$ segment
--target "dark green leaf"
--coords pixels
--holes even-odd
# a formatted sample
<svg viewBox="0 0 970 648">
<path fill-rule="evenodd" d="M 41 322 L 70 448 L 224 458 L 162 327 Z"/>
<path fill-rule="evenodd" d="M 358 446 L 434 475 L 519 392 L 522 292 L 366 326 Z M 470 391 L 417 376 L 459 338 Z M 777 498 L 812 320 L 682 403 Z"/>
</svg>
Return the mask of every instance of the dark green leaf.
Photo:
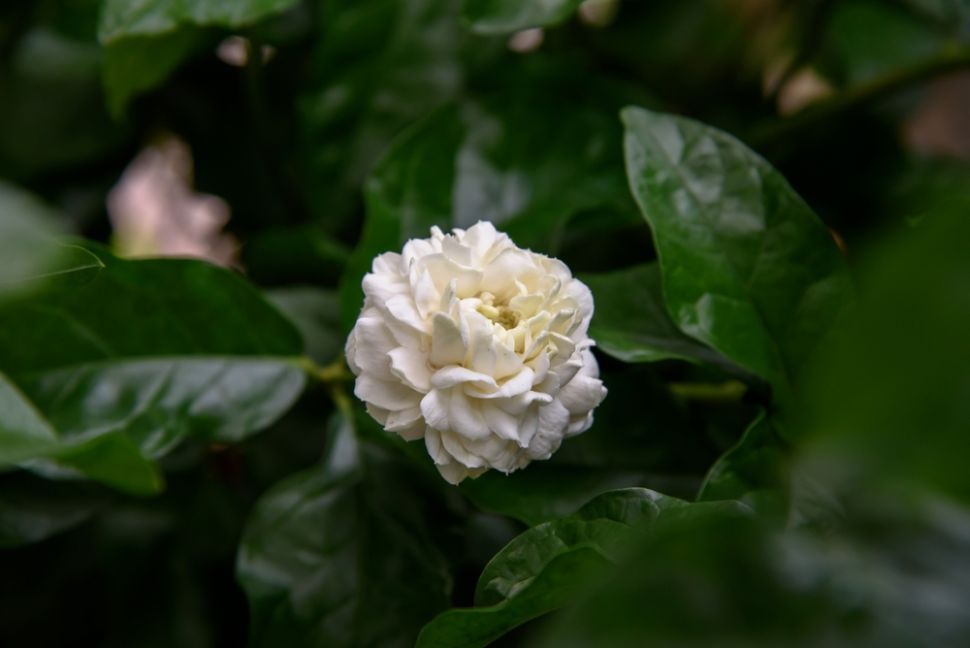
<svg viewBox="0 0 970 648">
<path fill-rule="evenodd" d="M 766 415 L 762 412 L 751 424 L 737 444 L 726 453 L 711 467 L 697 497 L 699 501 L 733 499 L 745 502 L 761 513 L 783 516 L 786 508 L 786 500 L 788 488 L 786 472 L 788 460 L 786 449 L 772 428 Z"/>
<path fill-rule="evenodd" d="M 653 231 L 663 274 L 664 296 L 672 318 L 682 330 L 773 385 L 780 401 L 788 401 L 796 376 L 828 333 L 848 299 L 849 285 L 845 264 L 825 227 L 777 171 L 732 136 L 690 120 L 629 107 L 623 111 L 627 167 L 631 189 Z"/>
<path fill-rule="evenodd" d="M 633 488 L 604 493 L 586 504 L 575 515 L 535 526 L 513 540 L 488 563 L 479 580 L 475 608 L 450 610 L 438 616 L 422 630 L 417 646 L 462 646 L 468 648 L 484 646 L 522 623 L 565 605 L 602 576 L 616 559 L 616 553 L 629 538 L 631 525 L 651 525 L 668 515 L 694 514 L 709 509 L 721 510 L 725 504 L 692 504 L 645 489 Z"/>
<path fill-rule="evenodd" d="M 651 263 L 609 273 L 580 275 L 580 277 L 592 290 L 595 303 L 595 312 L 590 328 L 590 334 L 596 342 L 599 349 L 625 362 L 651 362 L 672 358 L 712 364 L 726 364 L 725 360 L 715 352 L 682 333 L 668 315 L 662 292 L 660 269 L 657 264 Z"/>
<path fill-rule="evenodd" d="M 580 0 L 464 0 L 462 6 L 462 16 L 474 32 L 482 34 L 506 34 L 529 28 L 552 26 L 560 23 L 568 19 L 580 4 Z"/>
<path fill-rule="evenodd" d="M 451 583 L 447 567 L 426 527 L 425 508 L 413 472 L 408 477 L 393 465 L 363 457 L 351 425 L 339 414 L 331 427 L 331 448 L 325 463 L 286 479 L 261 498 L 251 516 L 238 555 L 237 575 L 250 600 L 252 615 L 250 643 L 254 646 L 411 646 L 422 623 L 446 606 Z"/>
</svg>

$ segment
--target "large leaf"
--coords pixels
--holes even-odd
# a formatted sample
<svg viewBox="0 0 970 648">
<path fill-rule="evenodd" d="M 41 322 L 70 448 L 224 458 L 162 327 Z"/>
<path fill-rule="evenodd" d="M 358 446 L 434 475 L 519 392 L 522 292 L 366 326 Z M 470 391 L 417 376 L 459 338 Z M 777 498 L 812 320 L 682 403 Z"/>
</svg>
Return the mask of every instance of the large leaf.
<svg viewBox="0 0 970 648">
<path fill-rule="evenodd" d="M 625 362 L 651 362 L 673 358 L 712 364 L 724 364 L 725 360 L 715 352 L 682 333 L 668 315 L 662 292 L 660 269 L 657 264 L 651 263 L 603 274 L 587 274 L 580 277 L 592 290 L 595 304 L 594 316 L 590 326 L 590 334 L 599 349 Z"/>
<path fill-rule="evenodd" d="M 186 436 L 234 441 L 260 430 L 286 411 L 303 389 L 304 375 L 299 358 L 303 345 L 296 330 L 251 287 L 230 272 L 201 262 L 177 260 L 121 261 L 99 251 L 104 267 L 94 279 L 78 287 L 74 282 L 47 281 L 44 289 L 0 305 L 0 364 L 26 398 L 71 445 L 95 444 L 101 453 L 126 442 L 150 457 L 162 454 Z M 18 420 L 4 412 L 3 421 Z"/>
<path fill-rule="evenodd" d="M 339 414 L 331 426 L 331 445 L 326 462 L 283 481 L 262 497 L 252 513 L 238 554 L 237 575 L 251 602 L 251 646 L 411 646 L 422 623 L 447 605 L 451 583 L 447 566 L 427 528 L 426 509 L 414 473 L 374 456 L 365 457 L 351 424 Z"/>
<path fill-rule="evenodd" d="M 514 539 L 489 562 L 479 580 L 475 598 L 476 608 L 451 610 L 438 616 L 422 630 L 417 646 L 462 646 L 468 648 L 484 646 L 522 623 L 561 607 L 573 599 L 609 570 L 633 525 L 651 526 L 666 516 L 694 515 L 710 509 L 723 509 L 727 504 L 692 504 L 645 489 L 632 488 L 604 493 L 591 501 L 572 516 L 536 526 Z"/>
<path fill-rule="evenodd" d="M 355 253 L 342 285 L 342 317 L 345 325 L 351 323 L 361 304 L 360 279 L 377 253 L 399 249 L 408 238 L 428 237 L 433 224 L 443 228 L 468 227 L 481 220 L 490 221 L 509 234 L 519 246 L 555 254 L 559 233 L 569 217 L 583 210 L 606 205 L 631 206 L 625 192 L 620 153 L 617 146 L 618 130 L 609 114 L 588 104 L 577 104 L 568 113 L 559 113 L 557 119 L 547 118 L 557 110 L 550 97 L 531 93 L 512 100 L 504 98 L 482 103 L 467 103 L 444 108 L 401 135 L 371 175 L 367 190 L 368 216 L 361 242 Z"/>
<path fill-rule="evenodd" d="M 464 0 L 462 7 L 462 16 L 474 32 L 482 34 L 506 34 L 529 28 L 549 26 L 564 22 L 576 9 L 583 0 Z"/>
<path fill-rule="evenodd" d="M 259 20 L 292 7 L 297 0 L 207 0 L 200 2 L 186 2 L 179 0 L 149 0 L 133 3 L 126 0 L 106 0 L 102 8 L 98 36 L 104 47 L 104 83 L 110 109 L 119 115 L 132 97 L 161 83 L 192 51 L 199 39 L 201 27 L 211 26 L 235 29 L 247 26 Z"/>
<path fill-rule="evenodd" d="M 102 509 L 111 501 L 110 495 L 105 489 L 89 484 L 68 483 L 42 480 L 23 472 L 18 474 L 0 476 L 0 548 L 5 549 L 37 542 L 67 530 L 83 522 Z"/>
<path fill-rule="evenodd" d="M 672 318 L 685 333 L 709 345 L 734 362 L 772 383 L 780 400 L 788 401 L 800 370 L 827 335 L 846 302 L 849 291 L 847 272 L 842 258 L 825 227 L 779 173 L 764 160 L 730 135 L 690 120 L 631 107 L 623 111 L 627 168 L 631 190 L 653 231 L 663 276 L 664 297 Z"/>
</svg>

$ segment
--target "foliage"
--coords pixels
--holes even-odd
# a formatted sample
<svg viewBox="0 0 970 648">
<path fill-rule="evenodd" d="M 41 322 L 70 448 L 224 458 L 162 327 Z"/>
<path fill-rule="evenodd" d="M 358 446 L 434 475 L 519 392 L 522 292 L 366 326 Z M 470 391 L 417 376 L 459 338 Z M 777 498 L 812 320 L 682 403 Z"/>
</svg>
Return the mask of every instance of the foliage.
<svg viewBox="0 0 970 648">
<path fill-rule="evenodd" d="M 579 0 L 144 0 L 39 0 L 0 8 L 0 565 L 0 645 L 293 646 L 968 645 L 970 584 L 970 343 L 970 178 L 965 75 L 944 76 L 970 65 L 970 7 L 962 0 L 710 2 Z M 588 432 L 566 441 L 553 457 L 508 476 L 493 472 L 453 487 L 440 479 L 424 449 L 383 431 L 354 399 L 341 351 L 363 300 L 360 283 L 374 256 L 438 228 L 466 227 L 488 219 L 521 246 L 560 258 L 591 288 L 597 306 L 590 329 L 608 395 Z M 231 217 L 195 242 L 228 241 L 238 259 L 228 268 L 197 258 L 129 258 L 114 186 L 130 187 L 141 156 L 175 137 L 192 156 L 142 182 L 135 216 L 162 228 L 224 200 Z"/>
</svg>

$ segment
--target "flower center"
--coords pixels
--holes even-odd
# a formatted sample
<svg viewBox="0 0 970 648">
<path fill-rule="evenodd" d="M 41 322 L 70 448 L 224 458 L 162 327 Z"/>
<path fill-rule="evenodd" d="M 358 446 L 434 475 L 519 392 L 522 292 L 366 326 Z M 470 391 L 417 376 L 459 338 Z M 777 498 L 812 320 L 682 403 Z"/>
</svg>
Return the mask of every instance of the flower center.
<svg viewBox="0 0 970 648">
<path fill-rule="evenodd" d="M 482 314 L 495 323 L 508 330 L 515 328 L 521 320 L 521 314 L 504 303 L 495 303 L 495 296 L 488 292 L 482 292 L 479 296 L 481 303 L 476 309 Z"/>
</svg>

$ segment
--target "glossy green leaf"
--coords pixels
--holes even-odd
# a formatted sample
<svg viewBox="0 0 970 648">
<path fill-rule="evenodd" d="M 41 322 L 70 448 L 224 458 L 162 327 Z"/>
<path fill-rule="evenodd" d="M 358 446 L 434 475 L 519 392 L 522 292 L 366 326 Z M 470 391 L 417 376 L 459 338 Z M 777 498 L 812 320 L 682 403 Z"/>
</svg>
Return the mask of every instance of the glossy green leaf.
<svg viewBox="0 0 970 648">
<path fill-rule="evenodd" d="M 331 428 L 331 446 L 326 461 L 277 485 L 259 500 L 249 520 L 238 555 L 237 576 L 251 602 L 251 646 L 411 646 L 422 624 L 447 605 L 451 583 L 448 568 L 427 529 L 426 503 L 420 498 L 415 474 L 378 458 L 363 456 L 374 449 L 361 448 L 349 423 L 338 414 Z"/>
<path fill-rule="evenodd" d="M 610 116 L 588 104 L 578 104 L 560 120 L 545 120 L 544 115 L 556 109 L 548 96 L 537 95 L 528 101 L 512 103 L 498 99 L 482 104 L 468 103 L 444 108 L 401 135 L 375 169 L 367 186 L 368 216 L 362 239 L 342 282 L 341 308 L 344 325 L 350 325 L 361 304 L 360 280 L 376 254 L 399 249 L 408 238 L 429 236 L 431 227 L 468 227 L 483 219 L 492 222 L 520 246 L 554 254 L 559 234 L 569 217 L 583 210 L 606 205 L 631 206 L 625 193 L 617 128 Z"/>
<path fill-rule="evenodd" d="M 630 538 L 632 526 L 651 526 L 665 516 L 691 515 L 712 508 L 720 510 L 725 504 L 690 504 L 643 488 L 632 488 L 603 493 L 585 505 L 575 515 L 538 525 L 514 539 L 489 562 L 479 580 L 475 598 L 476 608 L 451 610 L 438 616 L 422 630 L 417 645 L 423 647 L 452 645 L 470 648 L 484 646 L 522 623 L 564 606 L 601 578 L 617 558 L 617 553 Z"/>
<path fill-rule="evenodd" d="M 673 358 L 711 364 L 725 364 L 725 360 L 712 350 L 681 332 L 668 315 L 662 292 L 660 269 L 657 264 L 651 263 L 609 273 L 583 275 L 579 278 L 588 285 L 593 293 L 595 305 L 594 316 L 590 326 L 590 336 L 596 341 L 598 349 L 625 362 L 651 362 Z"/>
<path fill-rule="evenodd" d="M 123 0 L 107 0 L 102 7 L 98 36 L 105 49 L 103 78 L 109 106 L 114 114 L 119 115 L 131 98 L 163 82 L 194 49 L 200 37 L 199 27 L 242 28 L 271 15 L 281 12 L 293 6 L 297 0 L 210 0 L 186 2 L 181 0 L 150 0 L 134 3 Z"/>
<path fill-rule="evenodd" d="M 631 190 L 653 231 L 663 277 L 663 293 L 671 317 L 685 333 L 705 343 L 744 368 L 771 382 L 780 401 L 788 401 L 801 369 L 827 335 L 848 299 L 849 283 L 844 261 L 824 225 L 777 171 L 732 136 L 691 120 L 629 107 L 623 111 L 627 168 Z"/>
<path fill-rule="evenodd" d="M 569 18 L 580 4 L 582 0 L 464 0 L 462 6 L 462 16 L 474 32 L 481 34 L 507 34 L 529 28 L 553 26 L 562 22 Z"/>
<path fill-rule="evenodd" d="M 789 459 L 784 445 L 773 429 L 766 415 L 762 411 L 744 433 L 738 443 L 724 454 L 710 469 L 697 497 L 701 501 L 733 499 L 745 502 L 760 513 L 783 517 L 787 507 L 788 486 L 786 477 Z"/>
<path fill-rule="evenodd" d="M 105 266 L 94 279 L 80 286 L 70 281 L 49 281 L 44 289 L 0 306 L 0 366 L 67 443 L 88 447 L 88 461 L 101 465 L 104 453 L 122 452 L 126 443 L 148 456 L 161 456 L 186 436 L 235 442 L 267 426 L 287 410 L 302 391 L 305 375 L 298 359 L 303 347 L 298 332 L 248 284 L 228 271 L 201 262 L 176 260 L 122 261 L 97 252 Z"/>
</svg>

